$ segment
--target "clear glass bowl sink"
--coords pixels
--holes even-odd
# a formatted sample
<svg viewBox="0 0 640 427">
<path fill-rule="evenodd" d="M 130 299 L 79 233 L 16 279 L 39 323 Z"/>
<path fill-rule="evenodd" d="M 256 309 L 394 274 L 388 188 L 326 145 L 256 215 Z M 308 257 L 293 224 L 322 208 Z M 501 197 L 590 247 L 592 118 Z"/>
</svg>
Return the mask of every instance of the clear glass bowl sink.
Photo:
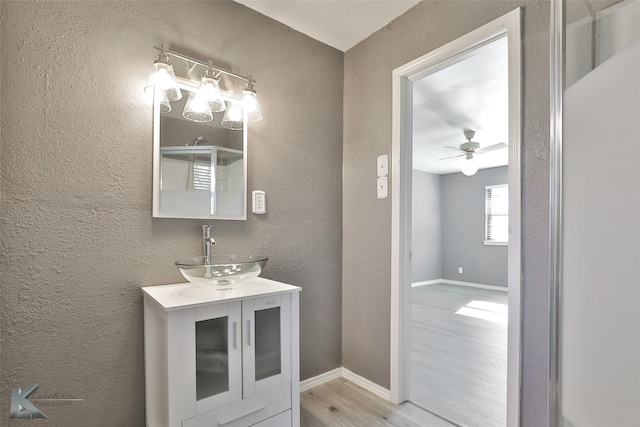
<svg viewBox="0 0 640 427">
<path fill-rule="evenodd" d="M 175 263 L 186 280 L 192 283 L 210 288 L 228 289 L 250 280 L 258 276 L 268 260 L 267 256 L 257 255 L 232 254 L 228 255 L 212 255 L 208 257 L 194 257 L 180 260 Z"/>
</svg>

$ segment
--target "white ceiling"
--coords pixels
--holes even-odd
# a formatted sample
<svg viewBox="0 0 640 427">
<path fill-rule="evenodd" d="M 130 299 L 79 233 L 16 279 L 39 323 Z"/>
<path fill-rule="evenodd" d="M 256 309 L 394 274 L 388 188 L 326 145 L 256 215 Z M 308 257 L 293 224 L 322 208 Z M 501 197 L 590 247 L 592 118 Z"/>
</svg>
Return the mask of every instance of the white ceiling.
<svg viewBox="0 0 640 427">
<path fill-rule="evenodd" d="M 421 1 L 418 0 L 290 0 L 234 0 L 290 27 L 339 50 L 346 51 L 389 23 L 415 5 Z"/>
<path fill-rule="evenodd" d="M 431 173 L 444 174 L 459 172 L 465 157 L 442 160 L 439 159 L 459 155 L 459 151 L 445 147 L 450 146 L 457 147 L 466 141 L 462 130 L 469 129 L 476 131 L 474 140 L 484 147 L 503 142 L 508 143 L 508 73 L 507 38 L 502 38 L 488 46 L 474 51 L 471 55 L 458 62 L 420 79 L 413 83 L 413 168 Z M 508 148 L 481 154 L 473 155 L 480 169 L 506 165 L 508 161 Z"/>
</svg>

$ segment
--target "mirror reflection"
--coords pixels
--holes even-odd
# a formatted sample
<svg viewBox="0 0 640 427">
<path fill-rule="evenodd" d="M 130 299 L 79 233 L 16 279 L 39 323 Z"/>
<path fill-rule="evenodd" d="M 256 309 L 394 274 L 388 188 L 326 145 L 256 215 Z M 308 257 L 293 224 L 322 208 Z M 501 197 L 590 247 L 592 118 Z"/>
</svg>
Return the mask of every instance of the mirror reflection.
<svg viewBox="0 0 640 427">
<path fill-rule="evenodd" d="M 182 99 L 171 103 L 169 108 L 160 98 L 156 100 L 154 110 L 154 217 L 246 220 L 246 157 L 244 153 L 246 149 L 246 125 L 242 118 L 228 116 L 234 111 L 233 104 L 226 102 L 227 109 L 223 112 L 214 112 L 212 121 L 202 122 L 194 122 L 183 117 L 184 108 L 190 94 L 195 89 L 181 83 Z"/>
</svg>

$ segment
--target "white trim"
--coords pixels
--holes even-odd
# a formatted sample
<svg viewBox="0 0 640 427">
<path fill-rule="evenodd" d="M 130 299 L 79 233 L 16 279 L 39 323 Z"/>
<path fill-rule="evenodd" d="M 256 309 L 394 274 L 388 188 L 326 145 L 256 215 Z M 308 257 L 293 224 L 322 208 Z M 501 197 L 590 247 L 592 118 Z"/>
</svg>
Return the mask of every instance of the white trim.
<svg viewBox="0 0 640 427">
<path fill-rule="evenodd" d="M 471 51 L 483 46 L 499 37 L 508 37 L 509 87 L 509 168 L 508 176 L 509 196 L 510 233 L 508 251 L 508 302 L 509 306 L 507 388 L 507 427 L 519 427 L 520 410 L 521 330 L 521 178 L 521 42 L 522 37 L 520 23 L 521 9 L 517 8 L 501 17 L 392 71 L 392 172 L 391 301 L 390 369 L 391 401 L 398 404 L 409 399 L 410 341 L 409 328 L 404 326 L 410 324 L 410 273 L 410 237 L 411 219 L 410 210 L 406 207 L 411 196 L 411 166 L 411 143 L 411 114 L 406 114 L 411 108 L 411 82 L 434 70 L 450 65 L 454 61 L 459 60 Z"/>
<path fill-rule="evenodd" d="M 462 281 L 443 279 L 442 283 L 450 285 L 461 286 L 490 290 L 505 292 L 508 292 L 508 287 L 506 286 L 493 285 Z"/>
<path fill-rule="evenodd" d="M 300 392 L 303 392 L 314 387 L 325 383 L 343 376 L 342 372 L 343 368 L 339 367 L 331 371 L 326 372 L 315 377 L 310 378 L 300 382 Z"/>
<path fill-rule="evenodd" d="M 435 279 L 431 280 L 416 282 L 412 282 L 411 285 L 412 288 L 432 285 L 437 284 L 445 284 L 459 286 L 463 286 L 482 289 L 498 291 L 504 292 L 508 292 L 508 286 L 493 285 L 471 282 L 461 281 L 446 279 Z"/>
<path fill-rule="evenodd" d="M 344 378 L 350 381 L 368 391 L 387 401 L 391 401 L 391 392 L 387 389 L 372 382 L 361 376 L 354 373 L 346 368 L 342 368 Z"/>
<path fill-rule="evenodd" d="M 521 249 L 521 230 L 522 224 L 521 203 L 521 168 L 521 135 L 522 131 L 521 118 L 521 92 L 522 76 L 521 59 L 522 53 L 521 12 L 519 8 L 505 16 L 507 22 L 509 42 L 508 50 L 509 70 L 509 138 L 510 142 L 508 175 L 509 193 L 509 215 L 510 219 L 508 257 L 508 306 L 509 310 L 508 327 L 507 372 L 507 427 L 520 427 L 521 391 L 521 285 L 522 256 Z"/>
<path fill-rule="evenodd" d="M 412 288 L 415 287 L 427 286 L 430 285 L 442 283 L 442 279 L 433 279 L 431 280 L 422 281 L 416 282 L 412 282 L 411 285 Z"/>
<path fill-rule="evenodd" d="M 549 208 L 550 218 L 549 230 L 550 254 L 549 331 L 549 389 L 548 393 L 549 403 L 548 427 L 559 427 L 564 424 L 561 420 L 561 403 L 560 360 L 560 319 L 561 287 L 562 243 L 562 221 L 563 217 L 562 204 L 562 113 L 564 62 L 563 52 L 564 36 L 563 26 L 564 22 L 564 11 L 562 0 L 553 0 L 551 4 L 550 53 L 550 98 L 551 102 L 550 115 L 550 204 Z"/>
<path fill-rule="evenodd" d="M 483 240 L 483 245 L 488 246 L 508 246 L 508 242 L 500 241 Z"/>
<path fill-rule="evenodd" d="M 349 381 L 371 393 L 387 401 L 391 401 L 391 394 L 389 390 L 343 367 L 341 367 L 333 370 L 305 380 L 300 383 L 300 391 L 301 393 L 314 387 L 338 378 L 344 378 Z"/>
</svg>

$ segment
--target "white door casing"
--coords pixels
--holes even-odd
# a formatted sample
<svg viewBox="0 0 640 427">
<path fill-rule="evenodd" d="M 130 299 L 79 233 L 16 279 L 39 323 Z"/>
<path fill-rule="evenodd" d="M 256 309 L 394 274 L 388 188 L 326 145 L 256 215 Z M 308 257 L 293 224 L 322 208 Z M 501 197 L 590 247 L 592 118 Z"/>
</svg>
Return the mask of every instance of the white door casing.
<svg viewBox="0 0 640 427">
<path fill-rule="evenodd" d="M 508 299 L 509 311 L 508 332 L 507 405 L 507 427 L 519 427 L 520 409 L 521 324 L 521 174 L 520 150 L 521 134 L 521 37 L 520 22 L 521 10 L 519 8 L 457 39 L 394 70 L 392 75 L 393 95 L 392 142 L 392 235 L 391 320 L 391 352 L 390 356 L 391 398 L 394 403 L 400 403 L 409 399 L 410 372 L 410 311 L 411 187 L 411 91 L 412 82 L 429 73 L 442 68 L 490 42 L 502 37 L 508 38 L 509 135 L 509 166 L 508 171 L 510 228 L 508 254 Z"/>
</svg>

